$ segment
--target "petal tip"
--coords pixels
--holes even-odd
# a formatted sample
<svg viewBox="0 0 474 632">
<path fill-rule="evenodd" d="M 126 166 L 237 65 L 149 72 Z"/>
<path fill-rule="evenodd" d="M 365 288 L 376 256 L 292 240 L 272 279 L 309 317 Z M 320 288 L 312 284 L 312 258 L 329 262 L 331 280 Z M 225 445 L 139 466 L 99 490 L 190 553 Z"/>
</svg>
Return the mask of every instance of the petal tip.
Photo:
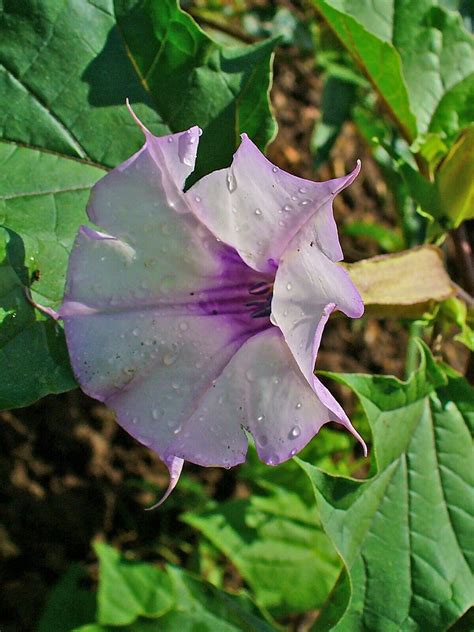
<svg viewBox="0 0 474 632">
<path fill-rule="evenodd" d="M 159 501 L 150 507 L 148 507 L 144 510 L 150 511 L 155 509 L 162 505 L 172 493 L 178 482 L 183 468 L 184 460 L 175 456 L 165 457 L 164 462 L 168 469 L 170 477 L 168 487 L 166 491 Z"/>
<path fill-rule="evenodd" d="M 126 102 L 126 106 L 130 114 L 135 122 L 142 131 L 145 136 L 146 137 L 147 137 L 152 134 L 151 133 L 141 121 L 135 113 L 131 105 L 128 96 L 125 101 Z"/>
</svg>

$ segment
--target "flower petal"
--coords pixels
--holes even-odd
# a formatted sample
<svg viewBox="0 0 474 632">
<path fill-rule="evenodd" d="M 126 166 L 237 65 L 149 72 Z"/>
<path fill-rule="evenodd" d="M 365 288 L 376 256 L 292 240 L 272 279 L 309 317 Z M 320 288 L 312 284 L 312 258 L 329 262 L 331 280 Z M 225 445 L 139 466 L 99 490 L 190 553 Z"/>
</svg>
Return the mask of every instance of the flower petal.
<svg viewBox="0 0 474 632">
<path fill-rule="evenodd" d="M 165 462 L 168 469 L 170 478 L 168 487 L 163 495 L 160 500 L 150 507 L 146 508 L 147 512 L 157 508 L 164 503 L 173 491 L 177 484 L 179 480 L 182 470 L 184 463 L 184 461 L 178 457 L 169 457 Z"/>
<path fill-rule="evenodd" d="M 363 314 L 363 301 L 346 271 L 331 260 L 318 246 L 317 224 L 310 221 L 292 240 L 281 259 L 275 280 L 272 304 L 272 322 L 280 328 L 291 352 L 302 372 L 320 399 L 337 416 L 339 421 L 346 426 L 349 422 L 343 410 L 332 397 L 328 399 L 329 393 L 312 374 L 324 327 L 331 313 L 338 308 L 350 317 L 357 318 Z"/>
<path fill-rule="evenodd" d="M 250 317 L 246 303 L 249 286 L 267 278 L 245 266 L 235 251 L 217 240 L 193 215 L 181 197 L 180 188 L 191 166 L 181 161 L 179 143 L 183 133 L 155 140 L 150 134 L 143 149 L 125 163 L 110 173 L 94 187 L 89 208 L 89 215 L 105 232 L 83 227 L 77 237 L 70 259 L 65 297 L 60 313 L 63 320 L 74 372 L 84 391 L 107 404 L 116 411 L 119 422 L 135 437 L 169 459 L 177 456 L 166 451 L 176 431 L 193 412 L 195 403 L 208 388 L 246 338 L 263 325 Z"/>
<path fill-rule="evenodd" d="M 312 182 L 289 174 L 272 165 L 244 133 L 241 144 L 229 168 L 214 172 L 198 181 L 186 194 L 194 213 L 217 237 L 237 250 L 244 261 L 255 270 L 266 272 L 274 271 L 285 248 L 302 226 L 316 213 L 322 251 L 335 260 L 342 258 L 335 225 L 332 215 L 332 200 L 336 194 L 352 182 L 360 171 L 360 163 L 349 176 L 323 182 Z"/>
<path fill-rule="evenodd" d="M 229 467 L 245 460 L 247 445 L 244 429 L 250 431 L 254 437 L 259 457 L 268 464 L 276 465 L 290 458 L 305 446 L 326 422 L 333 420 L 342 423 L 352 432 L 358 436 L 340 407 L 323 385 L 318 382 L 317 395 L 308 383 L 295 361 L 278 328 L 273 327 L 257 334 L 247 340 L 226 366 L 212 388 L 205 393 L 198 408 L 169 447 L 170 452 L 201 465 L 222 465 Z"/>
</svg>

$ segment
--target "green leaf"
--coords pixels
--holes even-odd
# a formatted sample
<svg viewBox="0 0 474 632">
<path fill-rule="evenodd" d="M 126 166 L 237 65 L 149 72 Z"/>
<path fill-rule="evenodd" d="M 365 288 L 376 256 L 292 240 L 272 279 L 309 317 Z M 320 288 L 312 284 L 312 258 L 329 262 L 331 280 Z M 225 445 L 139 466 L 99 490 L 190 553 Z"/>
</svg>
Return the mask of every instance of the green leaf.
<svg viewBox="0 0 474 632">
<path fill-rule="evenodd" d="M 328 159 L 331 149 L 343 125 L 350 117 L 352 108 L 356 100 L 356 87 L 355 83 L 329 74 L 325 81 L 322 94 L 321 110 L 322 114 L 321 120 L 316 125 L 311 140 L 311 149 L 315 159 L 315 164 L 319 165 Z"/>
<path fill-rule="evenodd" d="M 69 568 L 50 593 L 45 609 L 35 632 L 68 632 L 74 628 L 94 619 L 95 615 L 95 596 L 93 592 L 82 587 L 80 582 L 87 576 L 82 566 L 78 564 L 74 564 Z"/>
<path fill-rule="evenodd" d="M 98 623 L 79 627 L 76 632 L 99 632 L 113 630 L 128 632 L 174 632 L 178 630 L 185 632 L 198 630 L 202 632 L 237 632 L 244 630 L 251 632 L 272 632 L 273 628 L 264 620 L 264 615 L 245 593 L 234 595 L 224 592 L 180 569 L 172 566 L 161 569 L 149 563 L 125 560 L 114 548 L 102 543 L 95 546 L 100 562 L 98 601 Z"/>
<path fill-rule="evenodd" d="M 263 149 L 276 129 L 269 107 L 270 63 L 275 41 L 240 47 L 225 48 L 208 37 L 174 0 L 73 0 L 65 5 L 53 0 L 2 3 L 0 11 L 0 112 L 0 226 L 8 230 L 8 258 L 4 253 L 0 260 L 0 351 L 7 375 L 0 386 L 0 407 L 21 407 L 48 393 L 68 390 L 74 385 L 61 328 L 31 307 L 24 297 L 24 288 L 30 287 L 34 301 L 55 309 L 61 301 L 68 255 L 78 228 L 87 219 L 84 212 L 90 187 L 110 168 L 125 160 L 142 145 L 143 135 L 126 110 L 125 100 L 128 96 L 138 116 L 156 135 L 180 131 L 198 123 L 203 130 L 195 178 L 229 163 L 244 130 Z M 7 239 L 1 236 L 4 251 Z"/>
<path fill-rule="evenodd" d="M 383 226 L 382 225 L 365 221 L 354 221 L 344 225 L 343 228 L 344 233 L 353 237 L 360 237 L 373 240 L 386 252 L 392 253 L 403 249 L 404 244 L 402 236 L 397 230 Z"/>
<path fill-rule="evenodd" d="M 111 168 L 125 159 L 142 144 L 142 136 L 123 105 L 128 97 L 145 124 L 156 134 L 181 131 L 197 123 L 203 130 L 196 177 L 229 163 L 240 133 L 245 131 L 260 147 L 264 147 L 275 132 L 275 124 L 269 109 L 270 60 L 275 41 L 268 41 L 252 46 L 225 48 L 217 44 L 198 27 L 191 17 L 182 11 L 175 0 L 120 0 L 110 1 L 74 0 L 64 7 L 53 0 L 45 0 L 39 4 L 33 0 L 5 5 L 0 23 L 0 73 L 4 138 L 91 160 Z"/>
<path fill-rule="evenodd" d="M 420 369 L 405 383 L 394 378 L 359 375 L 332 375 L 335 379 L 353 389 L 363 405 L 373 433 L 378 472 L 373 478 L 363 482 L 329 475 L 304 462 L 299 462 L 313 483 L 323 526 L 342 557 L 350 579 L 351 593 L 347 609 L 331 629 L 344 631 L 361 630 L 447 630 L 473 603 L 472 569 L 474 562 L 472 543 L 473 524 L 472 509 L 474 505 L 471 434 L 474 427 L 474 391 L 465 380 L 451 369 L 436 365 L 427 348 L 423 346 Z M 316 622 L 314 630 L 327 629 Z"/>
<path fill-rule="evenodd" d="M 471 36 L 464 28 L 460 15 L 447 11 L 437 6 L 433 0 L 421 0 L 417 3 L 400 0 L 314 0 L 316 7 L 371 81 L 395 119 L 405 138 L 411 143 L 420 133 L 443 131 L 451 139 L 467 124 L 472 120 L 472 101 L 474 97 L 474 43 Z"/>
<path fill-rule="evenodd" d="M 252 590 L 257 602 L 276 616 L 281 616 L 294 612 L 302 612 L 321 606 L 335 581 L 340 568 L 334 551 L 320 527 L 315 506 L 307 506 L 296 494 L 268 483 L 269 496 L 254 495 L 247 499 L 234 500 L 219 504 L 201 513 L 185 513 L 184 520 L 204 534 L 214 546 L 224 553 L 237 568 Z"/>
<path fill-rule="evenodd" d="M 61 326 L 34 308 L 26 297 L 26 291 L 30 291 L 34 300 L 53 309 L 59 306 L 62 296 L 68 255 L 78 226 L 87 220 L 84 210 L 90 186 L 105 172 L 95 166 L 42 151 L 21 147 L 13 143 L 0 143 L 0 354 L 3 371 L 0 386 L 0 408 L 24 406 L 51 392 L 60 392 L 75 387 Z"/>
<path fill-rule="evenodd" d="M 128 561 L 122 557 L 117 550 L 103 543 L 96 543 L 95 550 L 100 562 L 100 578 L 97 601 L 98 607 L 98 623 L 105 625 L 125 625 L 131 623 L 140 616 L 156 618 L 160 617 L 175 605 L 171 582 L 167 575 L 162 570 L 155 566 L 144 562 Z"/>
<path fill-rule="evenodd" d="M 222 591 L 207 583 L 176 567 L 167 566 L 167 572 L 172 582 L 176 597 L 177 607 L 160 619 L 160 632 L 174 632 L 178 629 L 182 632 L 193 632 L 197 630 L 204 632 L 239 632 L 243 630 L 250 632 L 271 632 L 275 629 L 265 621 L 263 613 L 259 610 L 246 594 L 234 595 Z"/>
</svg>

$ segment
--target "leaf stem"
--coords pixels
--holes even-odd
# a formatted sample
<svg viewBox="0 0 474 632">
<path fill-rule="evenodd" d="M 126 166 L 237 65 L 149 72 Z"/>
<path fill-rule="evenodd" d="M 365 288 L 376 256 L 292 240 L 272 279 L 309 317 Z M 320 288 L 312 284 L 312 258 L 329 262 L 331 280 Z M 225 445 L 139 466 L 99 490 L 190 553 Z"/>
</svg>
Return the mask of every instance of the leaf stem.
<svg viewBox="0 0 474 632">
<path fill-rule="evenodd" d="M 409 337 L 407 347 L 405 369 L 405 379 L 409 379 L 416 370 L 418 366 L 419 358 L 419 350 L 415 340 L 423 335 L 424 327 L 420 321 L 413 321 L 409 327 Z"/>
</svg>

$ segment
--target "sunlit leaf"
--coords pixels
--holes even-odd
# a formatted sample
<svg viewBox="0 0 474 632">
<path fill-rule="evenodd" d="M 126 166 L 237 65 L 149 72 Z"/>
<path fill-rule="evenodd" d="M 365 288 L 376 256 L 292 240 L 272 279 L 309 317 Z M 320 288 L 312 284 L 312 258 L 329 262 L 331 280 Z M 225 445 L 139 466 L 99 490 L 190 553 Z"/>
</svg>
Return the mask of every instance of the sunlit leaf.
<svg viewBox="0 0 474 632">
<path fill-rule="evenodd" d="M 331 476 L 304 462 L 300 462 L 313 484 L 323 526 L 341 555 L 350 578 L 350 597 L 346 608 L 347 589 L 341 593 L 342 609 L 333 608 L 331 630 L 396 630 L 413 629 L 446 630 L 472 605 L 474 592 L 472 573 L 474 558 L 472 546 L 474 495 L 472 461 L 473 453 L 471 436 L 474 424 L 474 391 L 463 378 L 450 369 L 437 366 L 427 349 L 423 346 L 421 368 L 405 383 L 394 378 L 362 375 L 332 375 L 335 379 L 352 388 L 362 403 L 373 432 L 378 473 L 366 482 Z M 313 630 L 328 629 L 324 620 L 320 628 L 317 621 Z"/>
</svg>

